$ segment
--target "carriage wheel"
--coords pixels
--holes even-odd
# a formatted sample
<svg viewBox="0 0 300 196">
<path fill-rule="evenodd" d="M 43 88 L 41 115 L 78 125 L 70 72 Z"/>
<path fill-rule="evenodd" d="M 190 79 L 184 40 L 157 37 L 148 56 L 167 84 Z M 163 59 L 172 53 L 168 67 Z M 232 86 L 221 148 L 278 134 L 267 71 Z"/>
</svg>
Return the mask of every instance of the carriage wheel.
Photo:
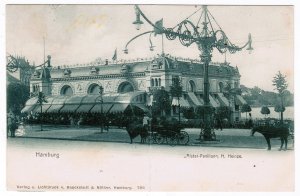
<svg viewBox="0 0 300 196">
<path fill-rule="evenodd" d="M 179 140 L 178 139 L 178 134 L 174 134 L 172 135 L 171 135 L 166 138 L 167 142 L 169 145 L 174 146 L 177 144 L 178 144 Z"/>
<path fill-rule="evenodd" d="M 155 133 L 154 141 L 158 144 L 162 144 L 164 142 L 164 138 L 161 134 L 157 133 L 156 135 Z"/>
<path fill-rule="evenodd" d="M 184 145 L 186 145 L 189 141 L 189 134 L 188 133 L 184 131 L 180 131 L 179 135 L 178 133 L 178 138 L 179 144 Z"/>
</svg>

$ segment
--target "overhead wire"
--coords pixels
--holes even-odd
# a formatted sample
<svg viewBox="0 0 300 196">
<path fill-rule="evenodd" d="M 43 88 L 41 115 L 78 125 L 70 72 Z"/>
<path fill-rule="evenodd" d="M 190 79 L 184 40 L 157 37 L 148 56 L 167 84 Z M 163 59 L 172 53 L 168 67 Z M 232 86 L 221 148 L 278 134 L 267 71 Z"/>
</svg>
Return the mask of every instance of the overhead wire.
<svg viewBox="0 0 300 196">
<path fill-rule="evenodd" d="M 178 26 L 184 21 L 188 19 L 198 12 L 199 11 L 202 9 L 200 8 L 186 18 L 180 22 L 175 26 L 172 28 L 172 30 Z"/>
</svg>

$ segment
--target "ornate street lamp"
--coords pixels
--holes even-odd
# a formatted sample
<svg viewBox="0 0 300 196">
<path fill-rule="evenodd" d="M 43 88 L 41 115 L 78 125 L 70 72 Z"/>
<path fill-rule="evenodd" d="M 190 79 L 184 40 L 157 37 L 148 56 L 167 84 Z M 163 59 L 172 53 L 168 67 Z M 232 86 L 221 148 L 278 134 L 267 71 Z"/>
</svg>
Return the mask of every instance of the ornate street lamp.
<svg viewBox="0 0 300 196">
<path fill-rule="evenodd" d="M 135 5 L 136 21 L 132 23 L 137 25 L 137 29 L 140 29 L 140 25 L 144 23 L 140 20 L 140 16 L 149 24 L 154 28 L 153 31 L 148 31 L 138 35 L 133 38 L 126 44 L 124 52 L 127 54 L 128 52 L 128 46 L 132 41 L 141 36 L 150 33 L 160 34 L 165 35 L 168 40 L 175 40 L 177 37 L 182 45 L 188 47 L 194 43 L 197 45 L 200 52 L 200 58 L 204 65 L 204 105 L 205 109 L 204 120 L 204 127 L 203 134 L 199 136 L 204 140 L 215 140 L 215 136 L 211 127 L 212 123 L 211 115 L 211 109 L 209 97 L 209 75 L 208 77 L 209 69 L 209 63 L 211 62 L 212 52 L 215 47 L 222 54 L 228 51 L 231 53 L 236 53 L 234 52 L 240 51 L 247 46 L 249 51 L 253 50 L 252 45 L 251 33 L 248 37 L 248 42 L 244 46 L 240 47 L 232 43 L 209 11 L 206 5 L 202 6 L 202 11 L 199 19 L 196 25 L 189 20 L 190 17 L 200 10 L 200 9 L 195 12 L 190 16 L 182 21 L 172 28 L 164 28 L 163 25 L 162 20 L 156 22 L 155 24 L 150 21 L 141 10 L 138 5 Z M 215 24 L 217 24 L 217 28 L 213 26 L 212 21 L 215 21 Z M 203 26 L 200 29 L 199 24 Z"/>
<path fill-rule="evenodd" d="M 139 30 L 140 30 L 141 26 L 143 23 L 140 19 L 140 13 L 138 9 L 137 8 L 135 9 L 136 15 L 136 19 L 133 23 L 135 26 L 136 24 L 136 29 Z"/>
</svg>

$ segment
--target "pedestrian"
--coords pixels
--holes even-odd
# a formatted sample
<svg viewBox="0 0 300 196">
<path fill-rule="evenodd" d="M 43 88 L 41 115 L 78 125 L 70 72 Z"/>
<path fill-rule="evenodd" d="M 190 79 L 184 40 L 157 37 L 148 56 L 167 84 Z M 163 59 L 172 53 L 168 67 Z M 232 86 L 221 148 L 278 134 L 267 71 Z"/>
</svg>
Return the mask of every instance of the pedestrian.
<svg viewBox="0 0 300 196">
<path fill-rule="evenodd" d="M 78 127 L 82 124 L 83 120 L 83 117 L 81 115 L 77 123 L 77 127 Z"/>
<path fill-rule="evenodd" d="M 8 128 L 9 133 L 10 131 L 11 137 L 15 137 L 15 132 L 17 128 L 17 119 L 13 112 L 10 111 L 8 115 L 7 123 L 8 127 Z"/>
<path fill-rule="evenodd" d="M 143 127 L 146 128 L 147 132 L 149 129 L 149 124 L 150 118 L 145 114 L 144 113 L 143 122 Z"/>
<path fill-rule="evenodd" d="M 217 118 L 217 125 L 218 129 L 220 129 L 222 131 L 223 126 L 222 128 L 222 122 L 220 118 Z"/>
<path fill-rule="evenodd" d="M 249 120 L 248 125 L 250 129 L 253 128 L 253 122 L 251 113 L 249 113 Z"/>
<path fill-rule="evenodd" d="M 73 126 L 75 125 L 75 121 L 73 117 L 73 116 L 70 115 L 69 120 L 70 118 L 70 126 L 74 127 Z"/>
</svg>

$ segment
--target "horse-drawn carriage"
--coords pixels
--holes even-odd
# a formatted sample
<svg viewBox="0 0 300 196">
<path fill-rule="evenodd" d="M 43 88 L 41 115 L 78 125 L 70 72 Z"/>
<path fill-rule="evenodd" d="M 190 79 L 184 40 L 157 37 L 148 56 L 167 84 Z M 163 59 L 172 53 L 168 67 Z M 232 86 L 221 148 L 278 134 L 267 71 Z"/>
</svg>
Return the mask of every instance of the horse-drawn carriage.
<svg viewBox="0 0 300 196">
<path fill-rule="evenodd" d="M 132 140 L 139 135 L 140 135 L 141 139 L 141 143 L 156 144 L 161 144 L 165 143 L 173 146 L 176 145 L 186 145 L 189 141 L 189 134 L 185 131 L 181 130 L 184 128 L 177 123 L 174 124 L 170 123 L 167 124 L 153 125 L 147 128 L 140 124 L 136 123 L 130 123 L 126 128 L 131 140 L 131 144 L 133 142 Z"/>
<path fill-rule="evenodd" d="M 178 144 L 181 145 L 186 145 L 189 141 L 189 136 L 187 132 L 182 130 L 183 127 L 178 124 L 171 124 L 167 125 L 156 125 L 152 126 L 149 134 L 146 139 L 146 142 L 149 143 L 154 143 L 161 144 L 166 143 L 173 146 Z"/>
</svg>

